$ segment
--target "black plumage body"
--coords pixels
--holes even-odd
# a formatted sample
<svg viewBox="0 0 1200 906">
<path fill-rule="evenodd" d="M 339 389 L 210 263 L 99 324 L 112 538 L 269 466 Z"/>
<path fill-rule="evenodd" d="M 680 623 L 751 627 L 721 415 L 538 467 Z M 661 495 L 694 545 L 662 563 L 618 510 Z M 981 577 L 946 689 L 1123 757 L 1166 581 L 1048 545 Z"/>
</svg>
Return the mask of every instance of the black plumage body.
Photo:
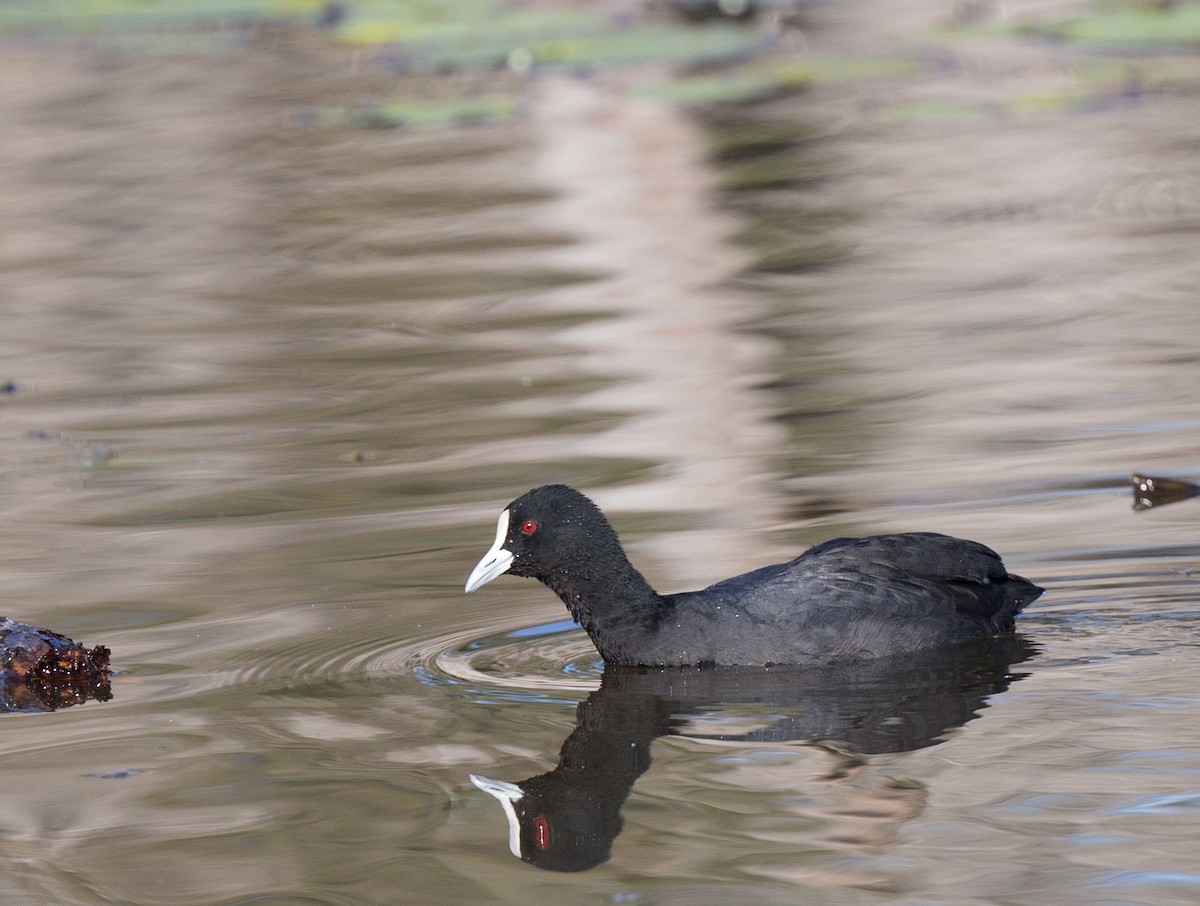
<svg viewBox="0 0 1200 906">
<path fill-rule="evenodd" d="M 983 545 L 933 533 L 912 533 L 836 539 L 819 544 L 789 562 L 764 567 L 691 592 L 659 595 L 629 561 L 607 519 L 583 494 L 561 485 L 534 489 L 509 505 L 506 537 L 495 545 L 513 556 L 505 571 L 540 579 L 560 597 L 576 621 L 586 630 L 607 664 L 652 666 L 695 664 L 729 665 L 820 664 L 874 658 L 976 641 L 1013 630 L 1016 615 L 1043 592 L 1037 585 L 1007 572 L 999 556 Z"/>
</svg>

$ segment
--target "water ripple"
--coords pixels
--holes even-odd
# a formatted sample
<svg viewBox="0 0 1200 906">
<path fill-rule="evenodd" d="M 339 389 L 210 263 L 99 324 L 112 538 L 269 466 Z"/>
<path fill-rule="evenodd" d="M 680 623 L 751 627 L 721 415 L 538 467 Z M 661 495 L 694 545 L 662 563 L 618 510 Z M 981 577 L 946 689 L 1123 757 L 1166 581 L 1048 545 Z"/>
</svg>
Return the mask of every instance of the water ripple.
<svg viewBox="0 0 1200 906">
<path fill-rule="evenodd" d="M 598 687 L 602 663 L 594 647 L 570 620 L 566 620 L 491 634 L 434 652 L 426 649 L 423 664 L 431 676 L 440 676 L 444 682 L 461 682 L 504 689 L 575 691 L 589 691 Z"/>
<path fill-rule="evenodd" d="M 577 700 L 580 694 L 598 688 L 603 662 L 586 636 L 568 619 L 548 623 L 508 628 L 501 625 L 474 625 L 427 638 L 407 638 L 381 644 L 377 628 L 365 628 L 353 633 L 321 634 L 294 640 L 268 651 L 238 652 L 237 662 L 208 677 L 218 685 L 273 684 L 286 677 L 288 683 L 358 677 L 382 678 L 408 676 L 429 687 L 465 687 L 474 695 L 487 700 Z"/>
</svg>

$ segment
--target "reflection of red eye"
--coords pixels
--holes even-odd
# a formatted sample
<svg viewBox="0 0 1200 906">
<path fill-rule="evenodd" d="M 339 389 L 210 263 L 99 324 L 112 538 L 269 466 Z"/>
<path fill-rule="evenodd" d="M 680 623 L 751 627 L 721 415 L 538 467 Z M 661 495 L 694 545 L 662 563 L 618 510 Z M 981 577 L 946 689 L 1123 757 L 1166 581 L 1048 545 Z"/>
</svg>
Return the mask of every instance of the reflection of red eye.
<svg viewBox="0 0 1200 906">
<path fill-rule="evenodd" d="M 523 534 L 530 535 L 536 532 L 538 525 L 534 520 L 527 520 L 522 524 L 521 529 Z"/>
<path fill-rule="evenodd" d="M 535 843 L 540 850 L 545 850 L 549 846 L 550 838 L 549 825 L 547 819 L 543 816 L 538 816 L 534 822 L 534 835 Z"/>
</svg>

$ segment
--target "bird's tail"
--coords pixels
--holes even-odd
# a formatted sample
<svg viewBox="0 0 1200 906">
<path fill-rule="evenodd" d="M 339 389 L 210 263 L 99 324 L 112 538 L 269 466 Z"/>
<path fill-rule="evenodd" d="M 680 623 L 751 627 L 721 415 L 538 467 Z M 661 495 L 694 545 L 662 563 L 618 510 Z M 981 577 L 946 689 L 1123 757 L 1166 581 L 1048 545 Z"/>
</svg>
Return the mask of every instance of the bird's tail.
<svg viewBox="0 0 1200 906">
<path fill-rule="evenodd" d="M 1017 575 L 1009 574 L 1003 584 L 1003 600 L 1001 606 L 990 618 L 991 629 L 997 633 L 1012 633 L 1015 628 L 1015 617 L 1027 606 L 1043 594 L 1045 589 Z"/>
</svg>

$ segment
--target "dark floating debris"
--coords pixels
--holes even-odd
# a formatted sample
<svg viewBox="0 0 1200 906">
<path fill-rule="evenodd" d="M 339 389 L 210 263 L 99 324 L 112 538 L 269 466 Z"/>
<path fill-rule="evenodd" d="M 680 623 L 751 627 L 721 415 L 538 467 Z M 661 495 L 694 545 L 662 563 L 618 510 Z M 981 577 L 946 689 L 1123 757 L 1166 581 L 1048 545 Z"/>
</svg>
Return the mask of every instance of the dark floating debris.
<svg viewBox="0 0 1200 906">
<path fill-rule="evenodd" d="M 123 780 L 138 776 L 142 774 L 144 770 L 137 768 L 128 768 L 94 773 L 87 775 L 89 779 L 100 780 Z"/>
<path fill-rule="evenodd" d="M 89 650 L 60 634 L 0 617 L 0 711 L 50 711 L 83 703 L 89 700 L 104 701 L 111 699 L 109 649 L 98 645 Z"/>
<path fill-rule="evenodd" d="M 1134 500 L 1133 508 L 1136 512 L 1200 496 L 1200 486 L 1185 481 L 1169 478 L 1149 476 L 1134 472 L 1131 479 Z"/>
</svg>

